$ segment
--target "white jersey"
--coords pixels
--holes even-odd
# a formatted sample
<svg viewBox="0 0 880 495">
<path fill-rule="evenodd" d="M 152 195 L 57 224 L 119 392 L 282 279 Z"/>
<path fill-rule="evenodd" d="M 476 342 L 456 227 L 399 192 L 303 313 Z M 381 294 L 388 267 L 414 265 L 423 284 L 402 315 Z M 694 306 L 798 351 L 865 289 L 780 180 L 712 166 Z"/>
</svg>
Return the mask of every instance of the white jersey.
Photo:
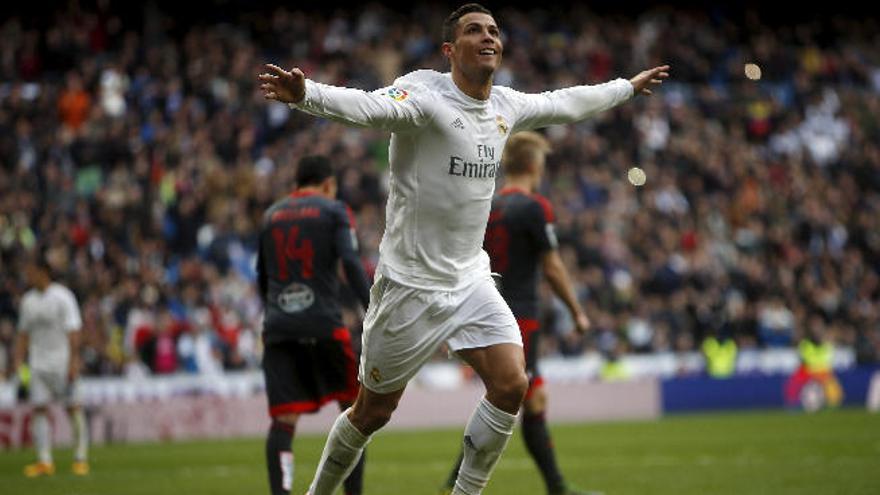
<svg viewBox="0 0 880 495">
<path fill-rule="evenodd" d="M 304 100 L 294 107 L 311 114 L 358 126 L 386 129 L 392 132 L 390 147 L 391 184 L 386 211 L 386 229 L 380 246 L 379 273 L 402 284 L 423 289 L 456 290 L 489 273 L 489 259 L 482 246 L 503 148 L 509 136 L 518 131 L 580 121 L 622 103 L 632 96 L 633 88 L 629 81 L 620 79 L 596 86 L 579 86 L 538 94 L 525 94 L 506 87 L 493 86 L 489 100 L 477 100 L 465 94 L 455 85 L 450 74 L 420 69 L 401 77 L 391 86 L 371 92 L 330 86 L 307 80 Z"/>
<path fill-rule="evenodd" d="M 69 339 L 68 334 L 79 330 L 83 324 L 75 297 L 67 287 L 57 283 L 51 283 L 44 292 L 34 289 L 29 290 L 22 299 L 18 327 L 19 331 L 26 332 L 29 336 L 29 366 L 35 371 L 58 372 L 67 372 L 70 356 Z"/>
</svg>

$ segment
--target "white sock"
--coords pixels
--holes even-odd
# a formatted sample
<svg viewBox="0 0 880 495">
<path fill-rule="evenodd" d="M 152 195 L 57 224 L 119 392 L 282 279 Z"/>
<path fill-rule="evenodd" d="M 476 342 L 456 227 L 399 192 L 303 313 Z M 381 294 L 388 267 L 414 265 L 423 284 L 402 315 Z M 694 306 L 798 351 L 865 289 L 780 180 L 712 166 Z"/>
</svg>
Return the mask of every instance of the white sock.
<svg viewBox="0 0 880 495">
<path fill-rule="evenodd" d="M 75 447 L 74 456 L 74 460 L 78 462 L 83 462 L 87 461 L 88 451 L 88 431 L 83 410 L 80 408 L 76 408 L 70 415 L 70 417 L 73 428 Z"/>
<path fill-rule="evenodd" d="M 517 421 L 517 416 L 506 412 L 494 406 L 484 397 L 480 402 L 470 419 L 465 431 L 463 455 L 463 459 L 452 495 L 479 495 L 488 483 L 490 476 L 509 440 Z"/>
<path fill-rule="evenodd" d="M 288 492 L 292 491 L 294 475 L 294 455 L 292 451 L 285 451 L 280 453 L 279 461 L 282 475 L 282 488 Z"/>
<path fill-rule="evenodd" d="M 32 431 L 34 439 L 34 443 L 37 453 L 38 461 L 45 463 L 53 463 L 51 448 L 51 433 L 48 419 L 46 413 L 34 413 L 32 420 Z"/>
<path fill-rule="evenodd" d="M 365 436 L 352 425 L 348 418 L 349 408 L 337 418 L 330 432 L 313 481 L 309 490 L 309 495 L 332 495 L 354 468 L 370 438 Z"/>
</svg>

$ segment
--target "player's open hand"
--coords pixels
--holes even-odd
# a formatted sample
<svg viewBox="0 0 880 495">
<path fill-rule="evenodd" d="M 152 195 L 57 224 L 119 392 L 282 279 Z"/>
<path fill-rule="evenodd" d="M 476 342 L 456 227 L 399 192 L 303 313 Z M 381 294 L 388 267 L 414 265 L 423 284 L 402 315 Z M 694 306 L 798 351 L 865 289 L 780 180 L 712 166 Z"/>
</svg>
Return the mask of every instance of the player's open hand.
<svg viewBox="0 0 880 495">
<path fill-rule="evenodd" d="M 641 94 L 648 95 L 652 94 L 651 88 L 658 85 L 662 84 L 663 80 L 669 77 L 669 73 L 668 73 L 670 66 L 665 65 L 646 70 L 631 78 L 630 81 L 633 86 L 635 95 Z"/>
<path fill-rule="evenodd" d="M 296 68 L 287 71 L 273 64 L 265 64 L 266 72 L 260 74 L 258 78 L 261 84 L 260 87 L 264 94 L 264 98 L 278 101 L 284 103 L 299 103 L 305 98 L 305 79 L 304 74 L 300 69 Z"/>
</svg>

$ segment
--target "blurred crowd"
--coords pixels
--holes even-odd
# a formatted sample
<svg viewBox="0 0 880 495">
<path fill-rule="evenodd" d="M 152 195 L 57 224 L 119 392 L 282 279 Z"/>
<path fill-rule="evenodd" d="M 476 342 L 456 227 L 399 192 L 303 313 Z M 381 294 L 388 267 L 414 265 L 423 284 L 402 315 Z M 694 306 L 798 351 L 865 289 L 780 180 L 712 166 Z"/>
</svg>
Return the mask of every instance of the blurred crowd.
<svg viewBox="0 0 880 495">
<path fill-rule="evenodd" d="M 495 81 L 528 93 L 627 76 L 659 63 L 672 64 L 672 78 L 652 98 L 641 98 L 588 122 L 545 130 L 554 147 L 543 192 L 555 206 L 562 252 L 595 329 L 587 339 L 577 338 L 562 306 L 546 296 L 543 353 L 694 351 L 709 334 L 735 339 L 741 348 L 791 347 L 807 336 L 854 348 L 861 362 L 880 361 L 880 26 L 876 19 L 837 17 L 790 25 L 764 23 L 760 14 L 656 8 L 633 15 L 597 16 L 582 6 L 551 11 L 502 9 L 495 13 L 505 36 L 505 62 Z M 85 374 L 208 373 L 259 366 L 261 303 L 254 284 L 254 259 L 259 223 L 264 209 L 291 189 L 296 162 L 306 154 L 327 154 L 339 169 L 340 195 L 356 212 L 363 262 L 372 275 L 383 230 L 388 134 L 352 129 L 289 111 L 285 105 L 265 103 L 254 84 L 264 62 L 301 67 L 310 79 L 372 90 L 415 68 L 448 69 L 438 50 L 440 27 L 448 9 L 428 6 L 398 13 L 373 4 L 355 12 L 305 13 L 287 9 L 227 13 L 227 20 L 187 24 L 149 5 L 136 15 L 118 14 L 105 2 L 86 8 L 74 3 L 38 20 L 12 16 L 0 24 L 0 238 L 0 377 L 8 363 L 18 302 L 26 287 L 19 266 L 25 252 L 44 248 L 58 280 L 72 287 L 82 307 Z M 627 181 L 627 170 L 635 165 L 645 170 L 647 182 L 639 188 Z M 758 64 L 760 80 L 744 77 L 744 64 Z M 349 310 L 346 319 L 356 329 L 358 314 Z"/>
</svg>

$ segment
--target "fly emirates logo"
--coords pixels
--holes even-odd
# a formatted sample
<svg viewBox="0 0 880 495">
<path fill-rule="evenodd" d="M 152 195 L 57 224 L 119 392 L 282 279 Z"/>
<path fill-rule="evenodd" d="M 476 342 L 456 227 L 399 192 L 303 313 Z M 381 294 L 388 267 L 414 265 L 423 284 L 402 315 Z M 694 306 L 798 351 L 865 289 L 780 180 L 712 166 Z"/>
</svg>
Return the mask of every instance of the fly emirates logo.
<svg viewBox="0 0 880 495">
<path fill-rule="evenodd" d="M 477 162 L 470 162 L 458 156 L 451 156 L 449 162 L 449 175 L 480 179 L 489 178 L 494 179 L 500 170 L 501 165 L 499 160 L 495 160 L 495 148 L 491 146 L 481 144 L 477 146 Z"/>
</svg>

